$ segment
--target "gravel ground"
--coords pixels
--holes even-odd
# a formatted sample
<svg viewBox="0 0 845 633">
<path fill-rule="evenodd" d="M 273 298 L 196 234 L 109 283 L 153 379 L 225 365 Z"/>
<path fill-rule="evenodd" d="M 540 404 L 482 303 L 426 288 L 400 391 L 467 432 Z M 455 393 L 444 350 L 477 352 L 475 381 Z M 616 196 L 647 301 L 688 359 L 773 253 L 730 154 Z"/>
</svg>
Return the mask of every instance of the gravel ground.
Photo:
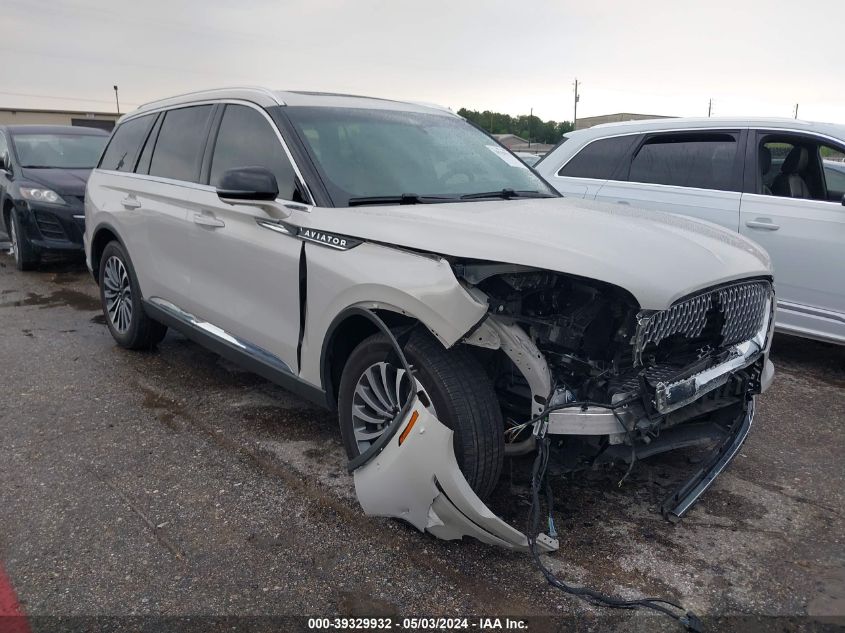
<svg viewBox="0 0 845 633">
<path fill-rule="evenodd" d="M 397 521 L 364 517 L 356 502 L 334 417 L 171 332 L 155 353 L 132 353 L 116 347 L 103 323 L 95 285 L 80 262 L 55 262 L 34 273 L 18 273 L 8 255 L 0 257 L 0 557 L 35 628 L 49 628 L 39 616 L 406 616 L 457 615 L 530 617 L 531 631 L 570 629 L 680 630 L 672 621 L 639 612 L 606 612 L 551 589 L 526 556 L 504 552 L 473 542 L 447 543 L 419 533 Z M 657 504 L 697 459 L 693 453 L 644 461 L 620 487 L 620 470 L 555 483 L 561 549 L 545 561 L 563 578 L 627 596 L 654 594 L 683 602 L 719 630 L 772 630 L 774 620 L 718 620 L 735 616 L 778 616 L 778 630 L 814 630 L 845 625 L 845 461 L 845 349 L 778 335 L 774 341 L 775 385 L 760 401 L 754 428 L 740 455 L 682 523 L 670 526 L 656 511 Z M 492 505 L 521 529 L 529 506 L 523 478 L 507 469 Z"/>
</svg>

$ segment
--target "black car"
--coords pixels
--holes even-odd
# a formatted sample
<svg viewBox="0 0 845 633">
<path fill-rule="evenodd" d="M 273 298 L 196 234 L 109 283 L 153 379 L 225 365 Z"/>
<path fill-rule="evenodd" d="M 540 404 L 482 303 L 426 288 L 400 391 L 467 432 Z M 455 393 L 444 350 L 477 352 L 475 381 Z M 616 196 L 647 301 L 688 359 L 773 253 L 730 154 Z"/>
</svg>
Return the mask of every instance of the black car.
<svg viewBox="0 0 845 633">
<path fill-rule="evenodd" d="M 2 223 L 9 237 L 18 270 L 28 270 L 37 266 L 43 253 L 50 251 L 61 252 L 81 252 L 83 248 L 84 218 L 84 190 L 91 170 L 96 164 L 109 136 L 106 132 L 90 127 L 15 125 L 11 126 L 0 126 L 0 208 L 2 212 Z"/>
</svg>

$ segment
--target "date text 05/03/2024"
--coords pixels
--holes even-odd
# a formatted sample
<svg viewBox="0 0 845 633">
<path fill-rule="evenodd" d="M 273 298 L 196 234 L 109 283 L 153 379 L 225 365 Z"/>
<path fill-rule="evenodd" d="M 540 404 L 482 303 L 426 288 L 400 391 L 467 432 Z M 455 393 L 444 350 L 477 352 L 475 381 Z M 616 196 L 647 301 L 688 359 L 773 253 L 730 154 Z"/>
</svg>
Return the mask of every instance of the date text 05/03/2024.
<svg viewBox="0 0 845 633">
<path fill-rule="evenodd" d="M 468 618 L 453 618 L 431 617 L 393 619 L 389 617 L 385 618 L 357 618 L 308 618 L 308 628 L 317 631 L 340 630 L 409 630 L 413 631 L 446 630 L 497 630 L 528 631 L 528 622 L 521 619 L 490 617 Z"/>
</svg>

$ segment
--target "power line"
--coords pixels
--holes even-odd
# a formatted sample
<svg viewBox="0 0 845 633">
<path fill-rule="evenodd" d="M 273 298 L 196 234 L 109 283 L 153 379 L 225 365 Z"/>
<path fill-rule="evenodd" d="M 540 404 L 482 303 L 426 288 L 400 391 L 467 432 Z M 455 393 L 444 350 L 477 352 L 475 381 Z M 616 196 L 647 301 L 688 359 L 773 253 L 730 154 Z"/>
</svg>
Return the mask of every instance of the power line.
<svg viewBox="0 0 845 633">
<path fill-rule="evenodd" d="M 82 98 L 69 96 L 53 95 L 48 95 L 0 91 L 0 95 L 11 96 L 15 96 L 36 98 L 83 102 L 100 103 L 107 103 L 112 104 L 111 100 L 98 99 Z M 125 105 L 129 105 L 138 106 L 138 103 L 129 103 L 125 102 Z"/>
</svg>

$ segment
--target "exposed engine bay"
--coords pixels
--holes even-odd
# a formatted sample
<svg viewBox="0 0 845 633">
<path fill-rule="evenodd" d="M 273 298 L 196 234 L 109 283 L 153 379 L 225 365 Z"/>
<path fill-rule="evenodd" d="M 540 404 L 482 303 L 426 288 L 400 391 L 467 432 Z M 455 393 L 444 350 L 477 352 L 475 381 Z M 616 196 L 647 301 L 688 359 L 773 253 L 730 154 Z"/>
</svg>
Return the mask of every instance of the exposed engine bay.
<svg viewBox="0 0 845 633">
<path fill-rule="evenodd" d="M 619 287 L 557 273 L 484 262 L 452 262 L 456 274 L 476 298 L 488 302 L 489 316 L 464 341 L 478 348 L 494 382 L 506 422 L 506 446 L 510 455 L 533 451 L 534 417 L 546 411 L 547 434 L 560 440 L 551 445 L 557 468 L 567 472 L 618 460 L 627 461 L 682 447 L 711 444 L 727 436 L 737 420 L 745 417 L 750 397 L 764 389 L 772 375 L 764 360 L 771 328 L 773 296 L 769 279 L 752 279 L 711 289 L 683 299 L 664 311 L 642 311 L 632 296 Z"/>
</svg>

